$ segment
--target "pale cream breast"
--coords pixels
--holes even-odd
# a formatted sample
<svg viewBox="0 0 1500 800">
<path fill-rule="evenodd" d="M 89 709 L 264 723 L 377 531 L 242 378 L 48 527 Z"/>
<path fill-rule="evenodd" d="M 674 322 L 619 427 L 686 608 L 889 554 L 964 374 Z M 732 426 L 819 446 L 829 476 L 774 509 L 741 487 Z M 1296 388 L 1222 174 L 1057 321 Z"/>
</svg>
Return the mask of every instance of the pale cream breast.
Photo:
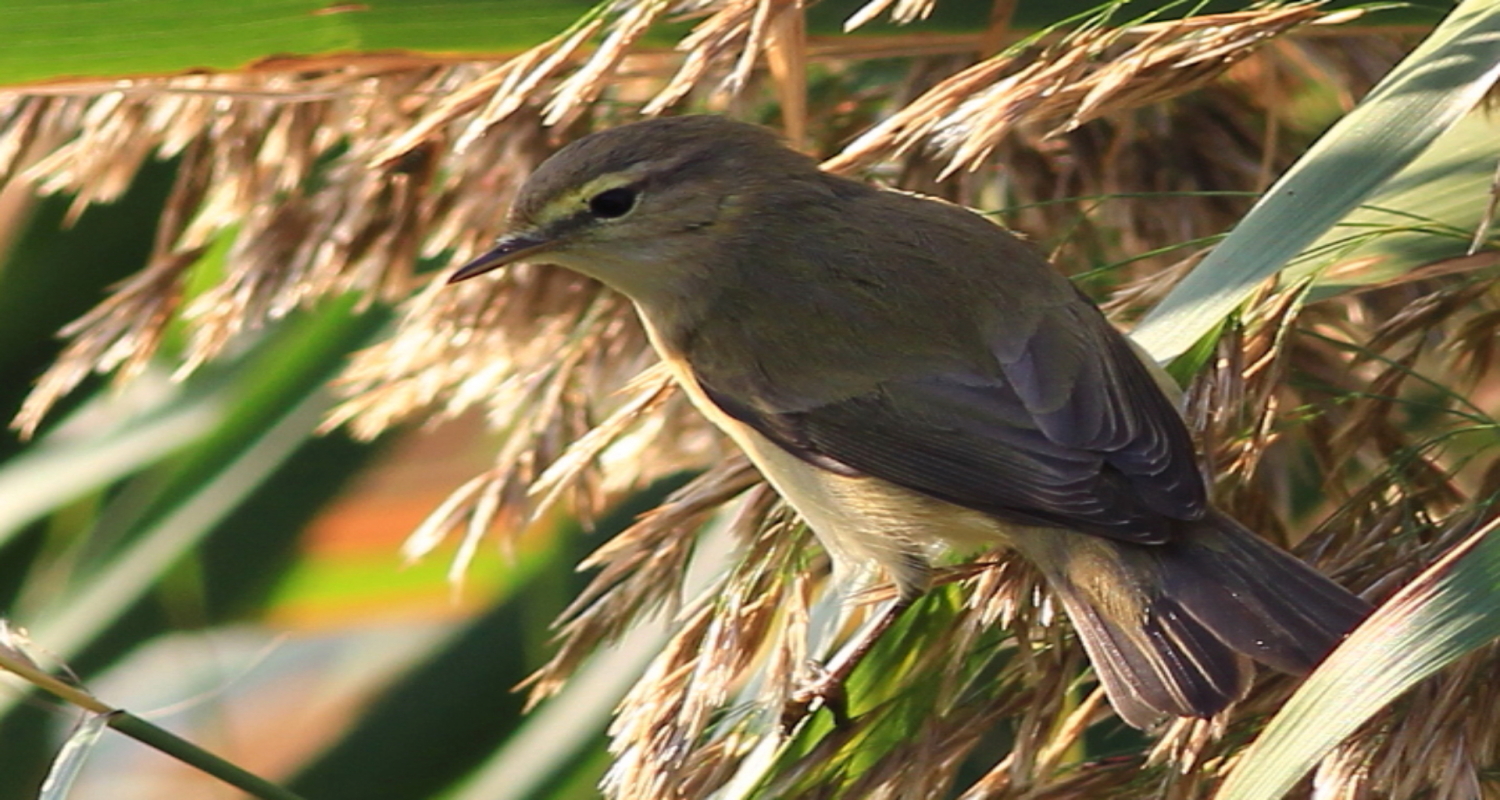
<svg viewBox="0 0 1500 800">
<path fill-rule="evenodd" d="M 970 550 L 1007 542 L 1002 523 L 988 515 L 932 498 L 876 478 L 844 476 L 815 467 L 773 443 L 757 431 L 723 412 L 703 391 L 685 360 L 666 346 L 647 317 L 646 326 L 650 340 L 696 408 L 737 443 L 775 489 L 804 518 L 834 561 L 836 574 L 841 581 L 858 584 L 884 576 L 898 585 L 905 594 L 924 589 L 927 562 L 943 545 Z"/>
</svg>

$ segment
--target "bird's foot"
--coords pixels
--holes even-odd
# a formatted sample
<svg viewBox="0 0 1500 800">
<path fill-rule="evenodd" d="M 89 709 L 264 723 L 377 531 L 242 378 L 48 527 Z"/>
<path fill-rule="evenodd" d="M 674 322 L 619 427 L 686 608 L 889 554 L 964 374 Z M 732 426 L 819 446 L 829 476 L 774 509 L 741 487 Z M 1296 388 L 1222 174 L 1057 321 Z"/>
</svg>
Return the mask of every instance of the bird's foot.
<svg viewBox="0 0 1500 800">
<path fill-rule="evenodd" d="M 904 595 L 895 599 L 864 626 L 862 630 L 825 664 L 813 664 L 811 670 L 813 676 L 794 692 L 783 708 L 781 722 L 783 732 L 789 734 L 811 714 L 821 708 L 826 708 L 833 714 L 835 723 L 842 727 L 850 722 L 845 682 L 880 637 L 915 600 L 917 595 Z"/>
<path fill-rule="evenodd" d="M 836 674 L 820 663 L 813 662 L 808 665 L 811 673 L 810 678 L 794 691 L 783 707 L 780 720 L 782 732 L 790 736 L 804 720 L 819 710 L 825 708 L 832 714 L 835 725 L 842 727 L 850 723 L 844 682 L 846 674 Z"/>
</svg>

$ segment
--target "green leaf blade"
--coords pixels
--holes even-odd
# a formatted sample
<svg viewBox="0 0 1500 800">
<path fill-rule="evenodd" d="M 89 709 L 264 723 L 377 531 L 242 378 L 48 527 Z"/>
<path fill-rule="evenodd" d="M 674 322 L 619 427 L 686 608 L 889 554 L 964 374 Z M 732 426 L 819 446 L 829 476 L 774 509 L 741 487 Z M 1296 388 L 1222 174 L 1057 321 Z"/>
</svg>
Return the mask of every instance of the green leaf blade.
<svg viewBox="0 0 1500 800">
<path fill-rule="evenodd" d="M 1411 164 L 1440 135 L 1468 113 L 1500 75 L 1500 0 L 1469 0 L 1463 3 L 1350 113 L 1334 126 L 1274 185 L 1237 226 L 1137 327 L 1132 337 L 1155 358 L 1163 362 L 1182 354 L 1241 305 L 1261 282 L 1271 276 L 1389 180 Z"/>
<path fill-rule="evenodd" d="M 1237 765 L 1216 796 L 1216 800 L 1275 800 L 1281 797 L 1349 734 L 1412 686 L 1470 652 L 1500 638 L 1500 609 L 1493 601 L 1500 588 L 1500 524 L 1492 523 L 1446 555 L 1380 608 L 1336 649 L 1284 706 Z"/>
</svg>

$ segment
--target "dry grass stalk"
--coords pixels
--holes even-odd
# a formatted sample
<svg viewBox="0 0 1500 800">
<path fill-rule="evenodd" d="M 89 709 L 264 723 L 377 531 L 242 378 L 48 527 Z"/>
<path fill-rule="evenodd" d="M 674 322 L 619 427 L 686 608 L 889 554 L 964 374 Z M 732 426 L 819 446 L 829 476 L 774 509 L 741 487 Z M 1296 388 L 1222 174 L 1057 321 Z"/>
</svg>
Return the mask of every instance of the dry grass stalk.
<svg viewBox="0 0 1500 800">
<path fill-rule="evenodd" d="M 89 376 L 96 373 L 115 373 L 116 381 L 123 382 L 137 378 L 149 363 L 180 301 L 180 276 L 197 259 L 186 256 L 168 261 L 161 261 L 120 285 L 111 297 L 63 329 L 59 334 L 72 339 L 55 364 L 39 379 L 12 425 L 28 438 L 34 433 L 52 406 Z"/>
<path fill-rule="evenodd" d="M 808 142 L 808 73 L 807 32 L 803 10 L 800 4 L 782 10 L 771 19 L 767 31 L 766 64 L 775 89 L 787 143 L 795 148 L 806 149 Z"/>
<path fill-rule="evenodd" d="M 797 567 L 809 544 L 805 534 L 797 536 L 787 515 L 769 518 L 777 503 L 775 494 L 762 486 L 743 506 L 731 525 L 738 538 L 745 543 L 746 555 L 691 603 L 675 636 L 622 703 L 611 730 L 617 759 L 606 779 L 606 788 L 621 797 L 654 797 L 701 796 L 680 794 L 682 787 L 710 783 L 702 773 L 705 768 L 721 779 L 744 752 L 734 744 L 738 737 L 720 738 L 711 760 L 698 750 L 711 718 L 748 679 L 748 671 L 775 640 L 805 641 L 802 585 Z M 675 589 L 683 572 L 680 567 L 661 576 Z M 752 471 L 744 463 L 737 463 L 746 479 Z M 651 593 L 660 593 L 664 580 L 658 580 Z M 679 541 L 692 540 L 678 529 Z M 603 601 L 593 603 L 594 609 L 607 605 Z M 728 721 L 720 729 L 738 727 Z M 738 740 L 753 745 L 754 738 Z M 751 730 L 765 728 L 764 721 Z"/>
<path fill-rule="evenodd" d="M 670 0 L 638 0 L 620 5 L 621 10 L 618 17 L 608 28 L 604 39 L 596 50 L 578 69 L 557 85 L 544 111 L 544 122 L 548 125 L 565 125 L 577 119 L 611 82 L 611 73 L 630 49 L 670 8 Z"/>
<path fill-rule="evenodd" d="M 688 13 L 705 14 L 717 6 L 677 47 L 686 54 L 678 71 L 641 111 L 648 116 L 662 113 L 682 100 L 691 91 L 703 85 L 716 67 L 727 67 L 726 73 L 713 89 L 733 95 L 746 88 L 761 54 L 767 52 L 773 40 L 774 22 L 790 14 L 800 16 L 804 0 L 726 0 L 718 3 L 697 2 Z"/>
<path fill-rule="evenodd" d="M 125 282 L 117 296 L 67 330 L 75 340 L 64 357 L 42 380 L 19 423 L 32 429 L 52 402 L 90 372 L 136 366 L 152 356 L 167 321 L 180 314 L 192 339 L 185 369 L 215 356 L 236 335 L 326 296 L 350 292 L 388 300 L 410 293 L 414 263 L 425 247 L 474 249 L 478 242 L 471 213 L 479 213 L 488 228 L 497 214 L 493 206 L 476 207 L 470 181 L 492 179 L 513 170 L 526 136 L 509 136 L 504 146 L 487 148 L 473 170 L 454 170 L 437 193 L 429 193 L 434 166 L 427 153 L 372 171 L 360 163 L 383 137 L 410 122 L 400 98 L 415 90 L 419 95 L 468 68 L 457 68 L 440 75 L 367 76 L 354 72 L 303 80 L 282 76 L 193 76 L 160 82 L 161 92 L 118 91 L 95 97 L 16 97 L 4 149 L 25 161 L 0 166 L 47 191 L 80 191 L 74 205 L 111 197 L 149 154 L 181 157 L 181 167 L 150 262 L 139 276 Z M 235 229 L 227 279 L 183 309 L 180 300 L 185 279 L 209 245 Z M 314 167 L 352 131 L 368 134 L 351 139 L 349 156 L 320 169 L 334 191 L 307 191 Z M 67 120 L 76 124 L 68 143 L 47 153 L 36 153 L 33 140 Z M 320 89 L 310 100 L 301 92 L 314 86 Z M 247 86 L 264 92 L 237 96 Z M 44 108 L 41 118 L 25 109 Z M 286 101 L 278 89 L 298 98 Z"/>
<path fill-rule="evenodd" d="M 1326 16 L 1313 5 L 1299 4 L 1230 14 L 1200 16 L 1136 28 L 1088 28 L 1034 54 L 1024 52 L 1005 53 L 951 77 L 855 141 L 824 166 L 832 171 L 847 171 L 872 160 L 926 146 L 949 159 L 943 174 L 976 167 L 993 153 L 999 141 L 1019 125 L 1054 124 L 1053 135 L 1073 129 L 1092 119 L 1149 104 L 1201 86 L 1266 42 L 1292 28 L 1312 23 Z M 1143 37 L 1118 52 L 1127 33 Z"/>
<path fill-rule="evenodd" d="M 856 29 L 872 21 L 894 4 L 895 8 L 890 11 L 890 19 L 897 24 L 905 24 L 927 18 L 936 5 L 935 0 L 871 0 L 846 20 L 844 27 L 846 31 Z"/>
<path fill-rule="evenodd" d="M 581 661 L 604 643 L 612 640 L 646 614 L 656 612 L 677 602 L 695 542 L 694 533 L 723 506 L 755 484 L 758 477 L 744 458 L 736 455 L 703 473 L 629 528 L 599 548 L 580 565 L 580 569 L 600 569 L 588 586 L 558 618 L 559 650 L 529 681 L 533 703 L 555 692 Z M 760 516 L 750 515 L 742 525 L 758 524 Z"/>
<path fill-rule="evenodd" d="M 373 163 L 383 165 L 402 157 L 438 135 L 442 129 L 457 120 L 468 119 L 468 126 L 456 139 L 453 149 L 461 151 L 496 125 L 508 118 L 532 101 L 539 86 L 566 66 L 569 61 L 604 25 L 602 15 L 588 15 L 569 31 L 510 59 L 477 78 L 463 83 L 373 156 Z"/>
</svg>

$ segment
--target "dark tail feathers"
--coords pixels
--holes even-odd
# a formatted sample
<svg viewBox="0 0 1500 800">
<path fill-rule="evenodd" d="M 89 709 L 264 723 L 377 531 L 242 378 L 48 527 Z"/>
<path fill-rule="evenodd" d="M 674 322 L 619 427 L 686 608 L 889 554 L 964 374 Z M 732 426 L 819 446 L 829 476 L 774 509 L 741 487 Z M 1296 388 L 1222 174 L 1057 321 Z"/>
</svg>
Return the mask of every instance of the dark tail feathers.
<svg viewBox="0 0 1500 800">
<path fill-rule="evenodd" d="M 1244 656 L 1290 674 L 1306 674 L 1369 612 L 1370 606 L 1291 555 L 1266 542 L 1216 510 L 1168 545 L 1144 546 L 1091 538 L 1104 545 L 1083 558 L 1039 559 L 1075 626 L 1118 714 L 1131 725 L 1144 728 L 1164 715 L 1211 717 L 1239 698 L 1248 687 L 1249 671 Z"/>
</svg>

